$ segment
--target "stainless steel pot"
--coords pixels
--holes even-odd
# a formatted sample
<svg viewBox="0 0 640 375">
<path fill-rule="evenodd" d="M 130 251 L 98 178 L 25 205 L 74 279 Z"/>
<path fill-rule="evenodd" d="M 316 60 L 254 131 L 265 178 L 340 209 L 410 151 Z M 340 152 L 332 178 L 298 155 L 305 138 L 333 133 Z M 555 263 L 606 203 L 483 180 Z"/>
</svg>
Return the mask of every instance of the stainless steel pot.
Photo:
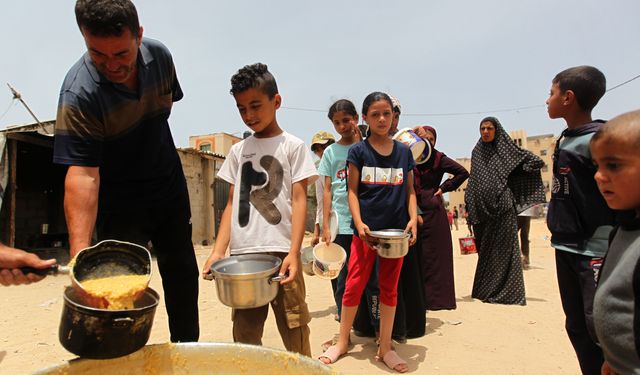
<svg viewBox="0 0 640 375">
<path fill-rule="evenodd" d="M 219 300 L 227 306 L 238 309 L 245 309 L 258 307 L 266 305 L 274 299 L 278 292 L 279 283 L 283 278 L 277 275 L 280 269 L 282 261 L 277 257 L 265 254 L 248 254 L 235 256 L 219 260 L 212 265 L 210 274 L 215 281 Z"/>
<path fill-rule="evenodd" d="M 38 371 L 34 374 L 41 375 L 51 375 L 58 374 L 62 375 L 147 374 L 167 375 L 182 374 L 223 374 L 227 375 L 246 374 L 316 375 L 337 374 L 336 370 L 313 359 L 299 354 L 258 346 L 228 343 L 184 343 L 170 344 L 147 345 L 140 350 L 125 357 L 103 360 L 75 359 L 63 364 Z"/>
<path fill-rule="evenodd" d="M 398 229 L 386 229 L 384 230 L 372 231 L 368 233 L 369 241 L 374 249 L 377 251 L 378 255 L 384 258 L 402 258 L 408 253 L 409 247 L 409 242 L 410 234 L 406 233 L 402 230 Z"/>
</svg>

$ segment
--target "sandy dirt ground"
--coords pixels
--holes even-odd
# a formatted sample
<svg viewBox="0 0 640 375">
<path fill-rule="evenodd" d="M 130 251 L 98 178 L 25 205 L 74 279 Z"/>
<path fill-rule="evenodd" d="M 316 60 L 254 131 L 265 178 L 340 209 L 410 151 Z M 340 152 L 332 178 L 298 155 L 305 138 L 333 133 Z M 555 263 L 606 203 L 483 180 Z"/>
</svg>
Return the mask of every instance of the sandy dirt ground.
<svg viewBox="0 0 640 375">
<path fill-rule="evenodd" d="M 396 345 L 398 353 L 409 362 L 409 373 L 424 374 L 579 374 L 579 369 L 575 356 L 564 330 L 564 319 L 557 288 L 553 250 L 549 245 L 547 230 L 543 220 L 533 220 L 531 232 L 531 269 L 525 272 L 527 303 L 524 307 L 485 304 L 470 297 L 477 255 L 460 255 L 457 238 L 466 235 L 466 227 L 453 231 L 455 272 L 458 307 L 455 311 L 427 312 L 427 333 L 424 337 L 410 340 L 405 345 Z M 64 349 L 58 341 L 58 328 L 63 302 L 62 293 L 69 280 L 66 276 L 56 276 L 28 286 L 0 288 L 0 374 L 21 374 L 62 363 L 75 357 Z M 306 275 L 307 301 L 313 318 L 310 324 L 312 349 L 315 357 L 321 353 L 321 343 L 330 338 L 338 331 L 338 324 L 333 317 L 335 310 L 329 281 Z M 214 282 L 200 280 L 200 342 L 231 342 L 231 309 L 218 302 Z M 342 374 L 379 374 L 390 373 L 383 364 L 374 360 L 376 346 L 372 339 L 352 336 L 354 346 L 350 353 L 339 360 L 334 366 Z M 162 301 L 157 310 L 149 344 L 169 342 L 169 337 L 166 312 Z M 265 329 L 264 346 L 283 349 L 271 311 Z M 155 268 L 150 286 L 161 293 L 161 280 Z M 209 252 L 209 248 L 196 248 L 198 260 L 202 266 Z"/>
</svg>

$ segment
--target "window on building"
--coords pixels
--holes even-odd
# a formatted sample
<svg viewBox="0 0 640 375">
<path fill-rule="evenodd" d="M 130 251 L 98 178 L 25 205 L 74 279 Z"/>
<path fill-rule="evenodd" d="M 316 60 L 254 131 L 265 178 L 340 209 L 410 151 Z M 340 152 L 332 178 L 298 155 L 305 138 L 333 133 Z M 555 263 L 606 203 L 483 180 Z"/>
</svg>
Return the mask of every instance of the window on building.
<svg viewBox="0 0 640 375">
<path fill-rule="evenodd" d="M 547 155 L 547 151 L 548 150 L 544 149 L 540 151 L 540 155 L 542 156 L 546 156 Z"/>
<path fill-rule="evenodd" d="M 205 152 L 211 152 L 211 144 L 209 143 L 204 143 L 200 145 L 199 150 Z"/>
</svg>

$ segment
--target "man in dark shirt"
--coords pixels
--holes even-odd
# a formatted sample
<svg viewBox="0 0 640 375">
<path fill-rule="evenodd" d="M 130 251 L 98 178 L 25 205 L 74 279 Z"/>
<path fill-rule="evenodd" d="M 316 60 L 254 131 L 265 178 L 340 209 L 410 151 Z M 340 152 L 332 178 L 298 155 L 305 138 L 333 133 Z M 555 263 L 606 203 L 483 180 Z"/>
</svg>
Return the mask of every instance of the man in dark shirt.
<svg viewBox="0 0 640 375">
<path fill-rule="evenodd" d="M 150 240 L 155 250 L 162 279 L 172 341 L 197 341 L 199 335 L 198 314 L 198 270 L 191 238 L 190 205 L 185 179 L 168 124 L 172 103 L 183 97 L 169 50 L 160 42 L 142 37 L 143 29 L 139 24 L 136 8 L 129 0 L 78 0 L 76 4 L 76 18 L 88 50 L 69 71 L 61 87 L 55 133 L 54 162 L 69 166 L 65 182 L 65 207 L 71 255 L 90 245 L 95 236 L 99 240 L 111 238 L 146 245 Z"/>
</svg>

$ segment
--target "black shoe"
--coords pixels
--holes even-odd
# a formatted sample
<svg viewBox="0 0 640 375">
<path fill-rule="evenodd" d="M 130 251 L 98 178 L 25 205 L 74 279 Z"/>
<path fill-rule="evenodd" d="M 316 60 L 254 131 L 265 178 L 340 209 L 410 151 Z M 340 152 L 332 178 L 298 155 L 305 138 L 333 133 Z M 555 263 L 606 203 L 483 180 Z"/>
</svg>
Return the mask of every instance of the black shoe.
<svg viewBox="0 0 640 375">
<path fill-rule="evenodd" d="M 354 328 L 353 333 L 358 337 L 376 337 L 375 332 L 368 332 L 356 330 Z"/>
<path fill-rule="evenodd" d="M 405 344 L 407 343 L 407 339 L 406 336 L 400 335 L 392 335 L 392 340 L 400 344 Z"/>
</svg>

